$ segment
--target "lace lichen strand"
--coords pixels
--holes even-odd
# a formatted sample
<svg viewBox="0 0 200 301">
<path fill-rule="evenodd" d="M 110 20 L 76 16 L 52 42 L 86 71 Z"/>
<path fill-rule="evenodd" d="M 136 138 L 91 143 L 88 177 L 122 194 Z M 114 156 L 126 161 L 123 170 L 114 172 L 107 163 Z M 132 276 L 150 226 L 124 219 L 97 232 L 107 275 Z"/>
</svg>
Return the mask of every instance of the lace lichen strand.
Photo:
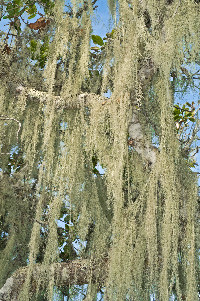
<svg viewBox="0 0 200 301">
<path fill-rule="evenodd" d="M 29 244 L 30 248 L 24 288 L 19 300 L 31 300 L 31 280 L 35 270 L 42 268 L 43 272 L 39 273 L 38 281 L 33 281 L 38 290 L 46 288 L 48 279 L 48 301 L 52 300 L 53 286 L 57 285 L 55 276 L 59 258 L 58 254 L 57 221 L 60 216 L 60 209 L 64 203 L 71 228 L 69 232 L 81 242 L 87 238 L 87 246 L 79 253 L 91 263 L 93 259 L 101 262 L 104 257 L 108 258 L 104 282 L 99 281 L 101 287 L 105 287 L 105 300 L 148 300 L 152 294 L 155 299 L 167 301 L 174 295 L 177 299 L 198 300 L 196 277 L 196 222 L 197 180 L 193 175 L 186 160 L 181 155 L 173 117 L 173 99 L 170 80 L 170 73 L 173 68 L 179 69 L 185 58 L 186 45 L 193 59 L 197 52 L 197 36 L 200 26 L 195 6 L 192 1 L 185 0 L 181 6 L 178 0 L 173 1 L 172 8 L 168 8 L 166 1 L 161 1 L 155 5 L 155 1 L 131 1 L 119 0 L 119 21 L 114 34 L 113 53 L 108 50 L 105 55 L 106 69 L 103 80 L 103 89 L 107 87 L 109 80 L 112 79 L 113 88 L 110 99 L 90 93 L 80 93 L 81 85 L 88 73 L 87 67 L 89 56 L 90 18 L 85 14 L 81 19 L 63 17 L 63 9 L 64 1 L 57 1 L 55 10 L 56 24 L 55 35 L 50 46 L 50 56 L 44 73 L 47 90 L 43 92 L 25 88 L 24 92 L 27 98 L 27 105 L 21 100 L 19 105 L 8 97 L 0 97 L 0 107 L 5 113 L 8 107 L 12 114 L 16 113 L 23 121 L 21 140 L 33 178 L 37 179 L 36 193 L 37 205 Z M 148 133 L 149 123 L 145 116 L 144 107 L 147 102 L 153 115 L 153 105 L 158 106 L 159 150 L 152 146 Z M 58 56 L 62 56 L 65 63 L 69 60 L 67 70 L 63 71 L 61 92 L 55 95 L 54 88 Z M 63 273 L 65 280 L 71 274 L 82 283 L 92 283 L 95 272 L 90 268 L 86 276 L 83 269 L 83 280 L 79 276 L 79 271 L 71 273 L 72 268 Z M 148 10 L 152 23 L 152 28 L 145 27 L 143 14 L 144 10 Z M 44 251 L 40 250 L 44 218 L 47 234 Z M 14 247 L 12 235 L 6 249 L 10 252 Z M 43 259 L 41 265 L 35 264 L 41 251 Z M 154 94 L 150 102 L 148 92 L 152 85 Z M 84 0 L 74 1 L 74 11 Z M 16 213 L 11 209 L 11 221 L 15 221 Z M 100 165 L 103 169 L 103 175 L 94 169 Z M 128 138 L 133 139 L 133 145 L 128 145 Z M 89 299 L 93 298 L 94 294 L 91 287 Z M 2 262 L 5 262 L 7 254 L 2 254 Z M 80 26 L 84 26 L 83 31 L 77 30 Z M 75 268 L 82 265 L 74 263 Z M 112 76 L 107 74 L 112 69 Z M 29 174 L 27 181 L 32 180 Z M 95 283 L 93 289 L 97 290 Z M 2 87 L 2 93 L 6 94 Z M 24 110 L 22 115 L 20 108 Z"/>
</svg>

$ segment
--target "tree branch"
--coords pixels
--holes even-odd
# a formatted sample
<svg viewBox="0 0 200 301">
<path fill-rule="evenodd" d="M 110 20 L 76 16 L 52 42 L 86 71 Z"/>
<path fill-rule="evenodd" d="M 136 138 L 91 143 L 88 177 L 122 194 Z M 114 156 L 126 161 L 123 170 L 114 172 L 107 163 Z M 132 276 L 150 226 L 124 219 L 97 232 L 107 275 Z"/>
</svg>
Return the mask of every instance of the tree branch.
<svg viewBox="0 0 200 301">
<path fill-rule="evenodd" d="M 45 275 L 49 275 L 53 270 L 53 276 L 56 282 L 56 287 L 63 286 L 67 286 L 75 284 L 80 285 L 87 284 L 90 280 L 92 274 L 92 282 L 97 283 L 101 287 L 104 283 L 107 276 L 107 269 L 108 259 L 106 258 L 101 263 L 93 261 L 86 259 L 78 259 L 66 262 L 55 263 L 50 266 L 44 266 L 40 264 L 35 264 L 33 267 L 33 271 L 31 279 L 31 290 L 33 294 L 35 292 L 36 288 L 37 279 L 41 278 L 45 281 L 44 285 L 48 286 L 48 277 L 45 277 Z M 24 283 L 26 279 L 28 267 L 18 269 L 10 278 L 9 277 L 3 287 L 0 290 L 0 301 L 19 301 L 18 297 Z"/>
<path fill-rule="evenodd" d="M 147 140 L 145 142 L 145 138 L 142 129 L 142 127 L 138 119 L 136 112 L 133 111 L 132 116 L 131 122 L 129 124 L 129 130 L 128 128 L 129 133 L 129 137 L 130 137 L 132 142 L 131 144 L 139 155 L 141 155 L 141 157 L 153 166 L 155 163 L 159 152 L 157 148 L 150 144 Z"/>
<path fill-rule="evenodd" d="M 92 93 L 84 93 L 80 94 L 72 101 L 70 96 L 65 99 L 59 96 L 51 96 L 46 92 L 39 91 L 32 89 L 28 89 L 20 86 L 15 90 L 19 93 L 25 93 L 28 98 L 34 101 L 45 103 L 51 98 L 53 101 L 57 109 L 67 108 L 72 109 L 76 109 L 82 106 L 83 104 L 90 107 L 94 102 L 100 102 L 103 106 L 111 101 L 109 98 Z M 134 148 L 142 157 L 145 160 L 153 166 L 155 164 L 158 153 L 158 149 L 152 145 L 150 145 L 144 136 L 141 125 L 137 117 L 137 111 L 133 109 L 132 116 L 130 121 L 128 130 L 129 136 L 134 143 L 132 144 Z M 147 81 L 148 77 L 152 75 L 149 71 L 145 73 L 145 70 L 141 71 L 143 81 Z M 152 71 L 152 65 L 151 67 L 151 73 Z"/>
</svg>

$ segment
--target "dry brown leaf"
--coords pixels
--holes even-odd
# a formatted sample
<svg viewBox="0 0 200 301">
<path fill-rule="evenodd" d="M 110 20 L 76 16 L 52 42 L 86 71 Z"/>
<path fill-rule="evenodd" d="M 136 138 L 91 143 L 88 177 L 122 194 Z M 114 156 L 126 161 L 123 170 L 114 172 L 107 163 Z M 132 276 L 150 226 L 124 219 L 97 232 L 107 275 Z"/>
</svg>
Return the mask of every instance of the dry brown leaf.
<svg viewBox="0 0 200 301">
<path fill-rule="evenodd" d="M 3 52 L 9 55 L 11 51 L 11 48 L 7 45 L 9 44 L 6 44 L 3 49 Z"/>
<path fill-rule="evenodd" d="M 45 18 L 41 17 L 36 21 L 36 22 L 28 24 L 28 27 L 35 30 L 42 29 L 46 27 L 50 22 L 51 21 L 47 19 L 46 21 Z"/>
</svg>

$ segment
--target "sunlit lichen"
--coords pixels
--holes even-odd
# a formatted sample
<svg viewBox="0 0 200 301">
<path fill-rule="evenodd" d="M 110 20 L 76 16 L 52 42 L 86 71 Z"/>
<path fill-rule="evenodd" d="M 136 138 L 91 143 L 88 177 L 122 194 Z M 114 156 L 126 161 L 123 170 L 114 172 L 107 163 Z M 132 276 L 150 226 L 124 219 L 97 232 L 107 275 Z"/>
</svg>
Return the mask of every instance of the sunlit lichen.
<svg viewBox="0 0 200 301">
<path fill-rule="evenodd" d="M 57 221 L 64 201 L 69 210 L 70 222 L 76 224 L 76 236 L 83 241 L 87 240 L 88 230 L 92 227 L 93 231 L 83 256 L 92 260 L 97 259 L 109 258 L 108 275 L 104 288 L 107 300 L 148 300 L 150 295 L 154 295 L 156 300 L 168 300 L 173 293 L 178 300 L 198 300 L 196 277 L 197 268 L 196 245 L 196 223 L 197 179 L 182 157 L 173 118 L 173 92 L 170 85 L 170 73 L 173 68 L 179 70 L 188 55 L 191 61 L 196 61 L 199 48 L 199 21 L 198 10 L 193 1 L 172 1 L 171 7 L 166 1 L 131 1 L 119 0 L 119 20 L 112 39 L 105 47 L 105 57 L 102 84 L 102 96 L 112 80 L 112 89 L 110 98 L 102 102 L 99 95 L 90 95 L 90 104 L 83 103 L 77 108 L 74 104 L 88 73 L 88 64 L 90 55 L 89 40 L 91 32 L 91 20 L 86 12 L 80 19 L 63 16 L 63 3 L 58 1 L 55 8 L 55 34 L 50 44 L 49 55 L 42 82 L 49 93 L 45 103 L 41 97 L 40 102 L 35 98 L 28 99 L 25 107 L 25 94 L 19 97 L 10 92 L 14 100 L 8 99 L 7 91 L 1 86 L 0 108 L 2 112 L 23 121 L 18 141 L 16 135 L 16 123 L 11 129 L 4 143 L 10 143 L 14 140 L 23 146 L 27 168 L 27 181 L 37 177 L 37 186 L 35 190 L 37 203 L 29 245 L 28 274 L 20 300 L 28 300 L 31 294 L 31 274 L 40 252 L 41 230 L 44 224 L 48 232 L 43 257 L 40 263 L 44 266 L 44 273 L 39 277 L 35 286 L 39 289 L 47 286 L 48 300 L 52 300 L 54 285 L 59 285 L 56 281 L 54 270 L 47 272 L 47 267 L 59 260 L 57 233 Z M 159 147 L 155 164 L 151 166 L 128 143 L 128 129 L 132 115 L 136 110 L 143 131 L 144 143 L 152 143 L 150 133 L 151 123 L 146 118 L 145 109 L 153 113 L 156 105 L 156 126 L 159 136 Z M 2 257 L 3 264 L 7 258 L 8 254 L 14 247 L 14 233 L 11 234 Z M 93 300 L 99 286 L 91 284 L 92 274 L 91 270 L 88 292 L 88 300 Z M 103 168 L 105 175 L 95 174 L 92 160 L 94 156 Z M 151 29 L 146 27 L 143 13 L 147 9 L 151 19 Z M 54 98 L 55 94 L 61 96 L 60 109 L 55 105 Z M 56 69 L 61 57 L 64 63 L 59 75 Z M 8 209 L 11 219 L 15 219 L 14 206 Z M 84 1 L 73 1 L 75 11 Z M 115 2 L 109 1 L 112 15 L 114 16 Z M 60 91 L 54 91 L 58 80 L 62 85 Z M 154 71 L 150 76 L 145 73 L 148 68 Z M 0 200 L 0 207 L 5 207 L 5 200 Z M 153 91 L 150 99 L 149 89 Z M 19 227 L 20 219 L 16 221 Z M 15 65 L 13 71 L 17 72 Z"/>
</svg>

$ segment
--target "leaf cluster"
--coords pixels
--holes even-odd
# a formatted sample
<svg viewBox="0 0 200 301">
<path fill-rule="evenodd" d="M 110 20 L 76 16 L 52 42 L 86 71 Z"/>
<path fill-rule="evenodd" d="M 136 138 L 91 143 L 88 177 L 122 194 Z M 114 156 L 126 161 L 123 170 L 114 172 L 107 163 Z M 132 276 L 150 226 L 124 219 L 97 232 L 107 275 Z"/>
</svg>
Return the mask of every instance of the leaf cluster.
<svg viewBox="0 0 200 301">
<path fill-rule="evenodd" d="M 195 122 L 195 117 L 194 119 L 195 112 L 194 103 L 193 101 L 191 105 L 189 102 L 186 102 L 186 103 L 182 105 L 182 107 L 178 105 L 174 105 L 174 112 L 173 110 L 174 117 L 175 123 L 176 121 L 177 130 L 179 130 L 180 126 L 184 126 L 183 125 L 187 127 L 188 125 L 188 121 Z"/>
</svg>

